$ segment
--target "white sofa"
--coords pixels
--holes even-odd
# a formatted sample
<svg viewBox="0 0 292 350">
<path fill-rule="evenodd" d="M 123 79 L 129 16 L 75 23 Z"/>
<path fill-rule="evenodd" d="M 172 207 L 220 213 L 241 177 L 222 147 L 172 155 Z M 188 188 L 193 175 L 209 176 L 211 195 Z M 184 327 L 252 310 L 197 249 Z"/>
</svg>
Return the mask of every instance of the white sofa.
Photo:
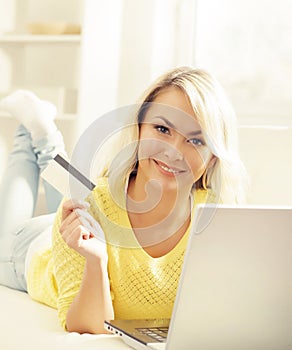
<svg viewBox="0 0 292 350">
<path fill-rule="evenodd" d="M 104 335 L 95 335 L 71 333 L 64 332 L 59 325 L 56 311 L 50 308 L 32 301 L 27 294 L 16 291 L 0 286 L 0 349 L 11 350 L 20 349 L 24 350 L 29 349 L 60 349 L 64 350 L 69 349 L 96 350 L 129 349 L 118 336 Z M 244 162 L 251 177 L 251 186 L 248 199 L 251 204 L 280 205 L 292 205 L 292 155 L 291 151 L 292 139 L 292 128 L 244 127 L 239 129 L 240 135 L 240 151 Z"/>
<path fill-rule="evenodd" d="M 81 350 L 103 350 L 130 349 L 119 337 L 114 335 L 97 335 L 72 333 L 68 333 L 62 330 L 58 320 L 56 310 L 34 301 L 25 293 L 13 290 L 0 285 L 0 350 L 32 350 L 36 349 L 41 350 Z"/>
</svg>

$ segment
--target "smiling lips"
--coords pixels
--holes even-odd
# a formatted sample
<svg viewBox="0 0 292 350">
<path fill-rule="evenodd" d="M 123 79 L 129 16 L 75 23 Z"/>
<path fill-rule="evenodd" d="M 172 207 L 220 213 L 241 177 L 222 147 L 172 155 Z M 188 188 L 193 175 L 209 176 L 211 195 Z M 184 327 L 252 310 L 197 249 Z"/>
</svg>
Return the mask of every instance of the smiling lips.
<svg viewBox="0 0 292 350">
<path fill-rule="evenodd" d="M 177 175 L 185 172 L 186 171 L 177 168 L 171 167 L 170 167 L 164 163 L 161 162 L 157 160 L 153 159 L 156 164 L 160 170 L 161 170 L 165 173 L 169 174 L 170 175 Z"/>
</svg>

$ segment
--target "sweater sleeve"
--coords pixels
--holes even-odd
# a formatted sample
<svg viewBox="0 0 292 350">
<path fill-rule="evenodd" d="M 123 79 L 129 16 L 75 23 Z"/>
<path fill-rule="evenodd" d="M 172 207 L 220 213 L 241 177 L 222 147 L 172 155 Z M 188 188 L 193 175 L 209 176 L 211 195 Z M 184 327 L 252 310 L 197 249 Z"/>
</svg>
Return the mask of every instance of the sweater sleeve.
<svg viewBox="0 0 292 350">
<path fill-rule="evenodd" d="M 61 224 L 62 208 L 62 202 L 58 210 L 53 228 L 53 257 L 55 276 L 57 286 L 58 294 L 57 307 L 59 320 L 63 328 L 66 329 L 66 317 L 68 310 L 80 288 L 84 270 L 85 262 L 85 258 L 67 245 L 61 235 L 59 229 Z"/>
</svg>

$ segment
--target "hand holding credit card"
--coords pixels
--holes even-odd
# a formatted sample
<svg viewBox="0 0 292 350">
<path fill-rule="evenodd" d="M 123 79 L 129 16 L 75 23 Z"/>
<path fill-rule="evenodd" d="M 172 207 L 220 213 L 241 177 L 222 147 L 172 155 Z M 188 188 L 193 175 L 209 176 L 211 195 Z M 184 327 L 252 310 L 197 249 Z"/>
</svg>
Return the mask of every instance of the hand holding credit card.
<svg viewBox="0 0 292 350">
<path fill-rule="evenodd" d="M 76 199 L 83 199 L 95 188 L 95 184 L 91 182 L 88 178 L 66 160 L 64 156 L 58 154 L 42 173 L 41 177 L 55 188 L 65 196 L 70 197 Z M 77 209 L 76 211 L 79 215 L 83 225 L 91 233 L 97 238 L 102 241 L 105 242 L 104 234 L 98 222 L 88 213 L 84 210 Z"/>
</svg>

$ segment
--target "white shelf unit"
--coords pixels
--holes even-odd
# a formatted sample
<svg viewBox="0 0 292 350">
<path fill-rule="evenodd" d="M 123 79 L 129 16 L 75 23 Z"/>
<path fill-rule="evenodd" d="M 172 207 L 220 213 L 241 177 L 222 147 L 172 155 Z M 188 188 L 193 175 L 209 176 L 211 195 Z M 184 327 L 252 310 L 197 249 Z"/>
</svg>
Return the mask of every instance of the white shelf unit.
<svg viewBox="0 0 292 350">
<path fill-rule="evenodd" d="M 54 103 L 58 110 L 57 119 L 73 121 L 78 113 L 78 102 L 80 86 L 81 51 L 82 35 L 58 35 L 30 34 L 28 27 L 29 23 L 37 22 L 50 23 L 75 23 L 82 28 L 83 18 L 83 8 L 85 0 L 65 0 L 61 2 L 57 0 L 0 0 L 0 74 L 1 78 L 0 85 L 0 98 L 18 89 L 28 89 L 36 93 L 39 97 Z M 9 117 L 4 113 L 0 113 L 0 119 Z"/>
<path fill-rule="evenodd" d="M 50 101 L 57 105 L 59 113 L 58 120 L 70 120 L 70 132 L 73 133 L 72 120 L 76 119 L 76 136 L 93 121 L 100 116 L 117 106 L 119 85 L 121 48 L 120 44 L 123 12 L 121 0 L 109 0 L 105 2 L 90 0 L 0 0 L 0 98 L 19 88 L 30 89 L 42 98 Z M 33 22 L 63 22 L 81 25 L 81 35 L 33 35 L 28 32 L 28 24 Z M 0 113 L 0 128 L 2 118 L 5 122 L 8 120 L 7 116 Z"/>
<path fill-rule="evenodd" d="M 121 0 L 108 0 L 104 2 L 93 0 L 0 0 L 0 98 L 19 88 L 31 90 L 42 98 L 52 102 L 57 105 L 59 113 L 55 121 L 63 134 L 68 155 L 71 155 L 81 133 L 97 118 L 117 107 L 119 84 L 121 51 L 120 44 L 123 12 Z M 76 23 L 81 25 L 81 35 L 32 35 L 27 30 L 27 23 L 41 21 Z M 18 122 L 9 115 L 0 111 L 0 180 L 7 163 L 8 153 L 12 146 L 14 132 Z"/>
<path fill-rule="evenodd" d="M 19 44 L 45 43 L 73 43 L 80 44 L 81 42 L 81 35 L 41 35 L 19 34 L 9 34 L 3 35 L 4 34 L 0 35 L 0 44 L 12 45 Z"/>
<path fill-rule="evenodd" d="M 4 96 L 17 89 L 28 89 L 36 93 L 39 97 L 54 103 L 57 107 L 60 116 L 68 114 L 77 114 L 78 104 L 78 96 L 80 80 L 79 76 L 80 72 L 80 48 L 81 38 L 76 36 L 72 37 L 64 37 L 51 36 L 45 37 L 29 35 L 23 36 L 2 36 L 0 39 L 0 75 L 2 78 L 0 84 L 0 96 Z"/>
</svg>

